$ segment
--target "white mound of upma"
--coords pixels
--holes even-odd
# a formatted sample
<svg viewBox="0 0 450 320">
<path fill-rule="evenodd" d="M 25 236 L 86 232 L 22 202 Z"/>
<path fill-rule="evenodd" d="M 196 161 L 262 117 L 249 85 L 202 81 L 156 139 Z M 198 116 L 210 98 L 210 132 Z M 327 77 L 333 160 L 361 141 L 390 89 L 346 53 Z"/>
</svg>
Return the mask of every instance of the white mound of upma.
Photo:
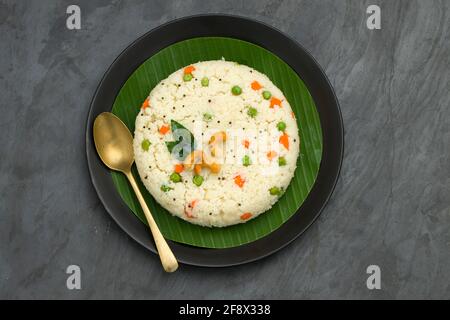
<svg viewBox="0 0 450 320">
<path fill-rule="evenodd" d="M 139 174 L 145 186 L 160 205 L 177 217 L 198 225 L 222 227 L 245 222 L 256 217 L 271 208 L 287 188 L 294 174 L 300 146 L 300 141 L 295 116 L 286 98 L 267 76 L 245 65 L 219 60 L 200 62 L 186 67 L 175 72 L 156 86 L 144 102 L 136 119 L 134 141 L 134 155 Z M 176 147 L 181 138 L 175 132 L 179 127 L 187 129 L 188 136 Z M 190 144 L 187 137 L 192 134 L 195 145 Z"/>
</svg>

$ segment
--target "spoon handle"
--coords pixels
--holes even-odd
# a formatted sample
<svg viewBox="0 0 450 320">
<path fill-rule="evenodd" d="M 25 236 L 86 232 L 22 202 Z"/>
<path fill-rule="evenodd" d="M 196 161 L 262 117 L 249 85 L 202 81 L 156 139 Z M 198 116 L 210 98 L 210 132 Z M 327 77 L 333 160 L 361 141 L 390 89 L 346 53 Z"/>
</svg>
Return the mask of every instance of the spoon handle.
<svg viewBox="0 0 450 320">
<path fill-rule="evenodd" d="M 160 231 L 145 201 L 141 193 L 131 172 L 132 171 L 124 172 L 124 173 L 128 179 L 140 203 L 143 210 L 152 233 L 161 262 L 165 271 L 168 272 L 172 272 L 176 271 L 178 267 L 178 263 L 173 253 Z"/>
</svg>

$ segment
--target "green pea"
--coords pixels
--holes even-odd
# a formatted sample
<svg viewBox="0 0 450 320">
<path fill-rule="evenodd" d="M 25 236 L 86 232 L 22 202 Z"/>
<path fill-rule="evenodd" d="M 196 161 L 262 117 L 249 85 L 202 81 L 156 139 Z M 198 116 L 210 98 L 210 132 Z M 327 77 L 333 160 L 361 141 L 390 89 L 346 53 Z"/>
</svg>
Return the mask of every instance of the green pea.
<svg viewBox="0 0 450 320">
<path fill-rule="evenodd" d="M 164 192 L 168 192 L 169 191 L 174 189 L 166 185 L 161 185 L 160 190 Z"/>
<path fill-rule="evenodd" d="M 204 180 L 204 178 L 202 176 L 198 175 L 194 175 L 193 180 L 192 180 L 195 185 L 197 186 L 201 186 Z"/>
<path fill-rule="evenodd" d="M 170 176 L 170 180 L 175 183 L 181 182 L 182 178 L 181 180 L 181 175 L 179 173 L 173 172 Z"/>
<path fill-rule="evenodd" d="M 243 166 L 247 166 L 246 167 L 250 165 L 251 163 L 250 157 L 247 155 L 245 155 L 242 160 Z"/>
<path fill-rule="evenodd" d="M 279 156 L 278 161 L 279 166 L 285 166 L 287 163 L 285 158 L 284 157 L 280 157 Z"/>
<path fill-rule="evenodd" d="M 250 107 L 249 107 L 247 111 L 247 114 L 251 117 L 253 118 L 256 117 L 256 116 L 258 112 L 256 108 Z"/>
<path fill-rule="evenodd" d="M 213 116 L 209 113 L 204 113 L 203 116 L 203 120 L 207 122 L 211 121 Z"/>
<path fill-rule="evenodd" d="M 148 151 L 151 144 L 151 143 L 148 139 L 144 139 L 141 144 L 141 146 L 144 151 Z"/>
<path fill-rule="evenodd" d="M 270 99 L 272 95 L 271 95 L 270 91 L 263 91 L 262 95 L 265 100 L 266 98 L 266 100 Z"/>
<path fill-rule="evenodd" d="M 274 195 L 278 196 L 281 195 L 281 191 L 280 188 L 273 186 L 275 187 L 270 188 L 269 191 L 270 195 Z"/>
<path fill-rule="evenodd" d="M 278 130 L 284 132 L 286 128 L 286 123 L 282 121 L 280 122 L 278 122 L 277 126 Z"/>
<path fill-rule="evenodd" d="M 185 82 L 191 81 L 193 77 L 192 74 L 188 73 L 186 74 L 184 74 L 183 79 Z"/>
<path fill-rule="evenodd" d="M 205 78 L 202 78 L 201 83 L 202 86 L 205 87 L 209 86 L 209 79 L 207 77 L 203 77 Z"/>
<path fill-rule="evenodd" d="M 242 89 L 238 86 L 233 86 L 231 90 L 232 94 L 235 95 L 240 95 L 242 93 Z"/>
</svg>

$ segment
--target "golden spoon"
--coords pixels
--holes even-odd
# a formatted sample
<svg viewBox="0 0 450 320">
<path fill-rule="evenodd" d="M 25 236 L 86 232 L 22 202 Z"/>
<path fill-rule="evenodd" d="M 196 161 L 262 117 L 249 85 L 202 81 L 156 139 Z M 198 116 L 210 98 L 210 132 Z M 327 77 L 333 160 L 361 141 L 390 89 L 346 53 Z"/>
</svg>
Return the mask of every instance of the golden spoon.
<svg viewBox="0 0 450 320">
<path fill-rule="evenodd" d="M 94 140 L 96 149 L 102 161 L 111 169 L 122 172 L 128 179 L 141 205 L 153 236 L 163 267 L 166 272 L 174 272 L 178 267 L 178 263 L 174 255 L 160 231 L 141 193 L 131 172 L 131 167 L 134 161 L 133 140 L 131 133 L 122 121 L 112 113 L 107 112 L 103 112 L 95 118 L 93 129 Z"/>
</svg>

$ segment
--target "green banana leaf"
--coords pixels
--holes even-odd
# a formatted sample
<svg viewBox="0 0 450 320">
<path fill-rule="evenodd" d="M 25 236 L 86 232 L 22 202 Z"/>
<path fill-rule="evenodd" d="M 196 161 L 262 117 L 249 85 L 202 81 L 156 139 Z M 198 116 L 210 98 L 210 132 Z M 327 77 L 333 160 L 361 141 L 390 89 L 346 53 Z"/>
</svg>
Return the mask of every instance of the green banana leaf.
<svg viewBox="0 0 450 320">
<path fill-rule="evenodd" d="M 173 44 L 151 57 L 138 67 L 121 89 L 111 111 L 122 119 L 129 129 L 134 133 L 135 119 L 142 103 L 154 86 L 173 72 L 187 65 L 201 61 L 223 59 L 248 65 L 265 74 L 282 90 L 295 112 L 300 133 L 301 149 L 294 178 L 284 194 L 272 208 L 258 217 L 243 224 L 221 228 L 211 228 L 194 225 L 172 215 L 158 204 L 148 192 L 140 181 L 136 168 L 133 168 L 133 173 L 148 205 L 164 236 L 171 240 L 194 246 L 212 248 L 227 248 L 237 246 L 254 241 L 269 234 L 288 221 L 291 216 L 298 210 L 310 191 L 316 179 L 322 156 L 322 134 L 319 117 L 313 100 L 306 86 L 296 73 L 284 62 L 272 53 L 256 45 L 236 39 L 216 37 L 204 37 L 191 39 Z M 124 176 L 116 172 L 111 172 L 113 181 L 122 198 L 132 211 L 145 224 L 145 217 L 131 187 Z"/>
</svg>

